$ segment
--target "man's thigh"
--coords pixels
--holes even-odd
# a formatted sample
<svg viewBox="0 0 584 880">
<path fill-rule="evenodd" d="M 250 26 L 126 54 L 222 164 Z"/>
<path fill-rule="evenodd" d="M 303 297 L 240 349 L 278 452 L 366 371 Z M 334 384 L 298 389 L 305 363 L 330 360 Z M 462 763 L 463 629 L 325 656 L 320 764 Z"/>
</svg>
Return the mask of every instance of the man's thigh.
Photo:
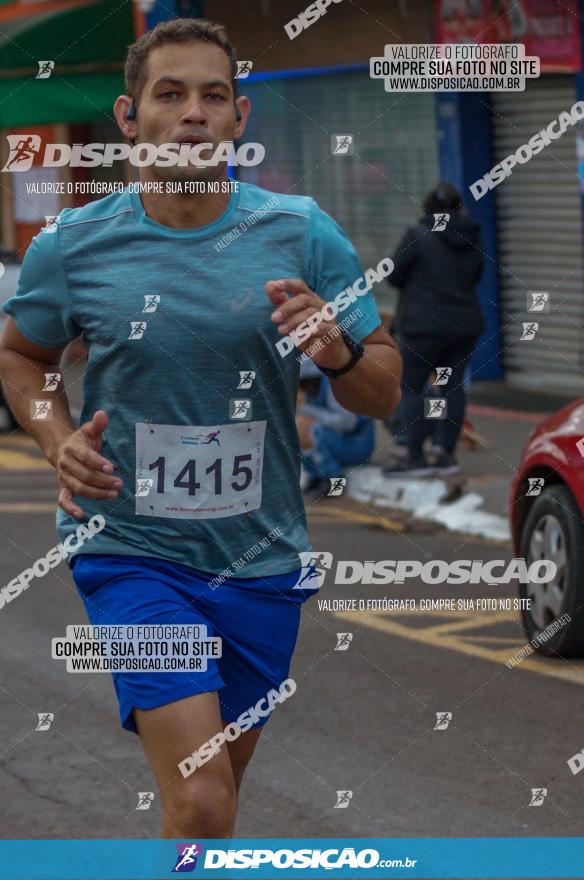
<svg viewBox="0 0 584 880">
<path fill-rule="evenodd" d="M 178 768 L 178 764 L 225 727 L 220 717 L 217 693 L 213 692 L 190 697 L 150 710 L 134 710 L 134 717 L 140 738 L 160 789 L 168 790 L 174 781 L 180 782 L 184 778 Z M 237 788 L 263 729 L 263 725 L 242 733 L 237 739 L 225 742 L 217 755 L 212 758 L 214 772 L 229 774 L 230 768 Z M 224 761 L 227 756 L 229 765 Z"/>
<path fill-rule="evenodd" d="M 241 734 L 237 739 L 227 743 L 236 790 L 239 792 L 243 776 L 247 766 L 253 754 L 264 727 L 263 726 L 254 728 Z"/>
<path fill-rule="evenodd" d="M 155 776 L 162 797 L 171 796 L 177 787 L 185 784 L 185 778 L 178 767 L 180 763 L 224 729 L 220 715 L 217 691 L 195 695 L 148 710 L 134 709 L 134 718 L 140 739 Z M 202 778 L 204 768 L 223 778 L 228 785 L 234 782 L 228 750 L 224 744 L 212 758 L 194 772 Z"/>
</svg>

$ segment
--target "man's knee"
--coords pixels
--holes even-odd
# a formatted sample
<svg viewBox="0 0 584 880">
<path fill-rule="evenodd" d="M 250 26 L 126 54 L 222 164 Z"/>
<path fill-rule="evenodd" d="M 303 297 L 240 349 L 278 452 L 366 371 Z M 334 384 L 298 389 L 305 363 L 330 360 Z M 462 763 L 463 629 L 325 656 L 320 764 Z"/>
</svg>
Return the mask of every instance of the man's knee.
<svg viewBox="0 0 584 880">
<path fill-rule="evenodd" d="M 173 826 L 186 836 L 196 836 L 208 838 L 219 838 L 231 836 L 235 820 L 237 802 L 235 784 L 233 779 L 224 774 L 205 772 L 200 769 L 187 780 L 181 781 L 172 787 L 164 797 L 164 809 Z"/>
<path fill-rule="evenodd" d="M 243 756 L 232 758 L 232 768 L 236 790 L 238 793 L 246 769 L 249 763 L 250 756 Z"/>
</svg>

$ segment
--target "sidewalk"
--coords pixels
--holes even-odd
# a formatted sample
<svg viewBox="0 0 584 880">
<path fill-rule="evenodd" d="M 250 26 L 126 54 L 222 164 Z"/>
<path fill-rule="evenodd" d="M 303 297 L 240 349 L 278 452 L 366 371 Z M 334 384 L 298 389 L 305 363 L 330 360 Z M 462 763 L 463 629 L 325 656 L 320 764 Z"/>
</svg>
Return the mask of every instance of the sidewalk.
<svg viewBox="0 0 584 880">
<path fill-rule="evenodd" d="M 385 477 L 379 469 L 393 462 L 399 453 L 393 439 L 381 422 L 376 422 L 376 450 L 369 467 L 357 470 L 349 481 L 349 491 L 353 496 L 377 505 L 405 509 L 419 517 L 432 519 L 458 532 L 481 535 L 498 540 L 510 540 L 507 512 L 510 487 L 525 444 L 531 432 L 545 417 L 573 399 L 528 392 L 510 388 L 502 383 L 477 383 L 470 394 L 467 416 L 480 440 L 472 449 L 463 441 L 457 453 L 461 474 L 451 478 L 402 479 Z"/>
</svg>

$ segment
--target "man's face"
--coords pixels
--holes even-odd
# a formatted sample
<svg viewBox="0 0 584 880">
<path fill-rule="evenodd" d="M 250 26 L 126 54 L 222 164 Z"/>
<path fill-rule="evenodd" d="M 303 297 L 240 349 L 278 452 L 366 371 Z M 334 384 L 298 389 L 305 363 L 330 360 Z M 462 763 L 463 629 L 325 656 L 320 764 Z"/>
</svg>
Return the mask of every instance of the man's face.
<svg viewBox="0 0 584 880">
<path fill-rule="evenodd" d="M 136 121 L 138 130 L 137 143 L 146 142 L 158 146 L 165 143 L 213 143 L 213 149 L 201 151 L 201 158 L 209 159 L 218 143 L 233 140 L 236 125 L 234 99 L 231 81 L 230 61 L 225 52 L 215 45 L 202 40 L 185 43 L 167 44 L 152 50 L 147 58 L 147 76 L 138 104 Z M 225 176 L 226 163 L 200 168 L 190 164 L 183 166 L 150 166 L 153 174 L 160 180 L 216 180 Z"/>
</svg>

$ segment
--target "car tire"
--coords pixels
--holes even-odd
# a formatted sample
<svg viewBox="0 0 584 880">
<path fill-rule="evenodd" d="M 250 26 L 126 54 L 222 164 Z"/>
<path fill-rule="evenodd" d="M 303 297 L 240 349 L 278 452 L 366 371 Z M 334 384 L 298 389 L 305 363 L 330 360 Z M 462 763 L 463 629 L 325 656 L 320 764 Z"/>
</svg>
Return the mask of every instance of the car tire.
<svg viewBox="0 0 584 880">
<path fill-rule="evenodd" d="M 532 600 L 532 610 L 522 609 L 522 621 L 527 636 L 537 653 L 549 656 L 584 657 L 584 525 L 581 512 L 570 490 L 565 485 L 552 485 L 547 488 L 535 499 L 523 524 L 519 542 L 520 554 L 528 564 L 538 559 L 551 559 L 556 562 L 557 570 L 555 577 L 546 584 L 520 583 L 519 598 Z M 568 615 L 570 620 L 561 622 L 557 631 L 544 639 L 538 638 L 543 631 L 564 615 Z"/>
</svg>

